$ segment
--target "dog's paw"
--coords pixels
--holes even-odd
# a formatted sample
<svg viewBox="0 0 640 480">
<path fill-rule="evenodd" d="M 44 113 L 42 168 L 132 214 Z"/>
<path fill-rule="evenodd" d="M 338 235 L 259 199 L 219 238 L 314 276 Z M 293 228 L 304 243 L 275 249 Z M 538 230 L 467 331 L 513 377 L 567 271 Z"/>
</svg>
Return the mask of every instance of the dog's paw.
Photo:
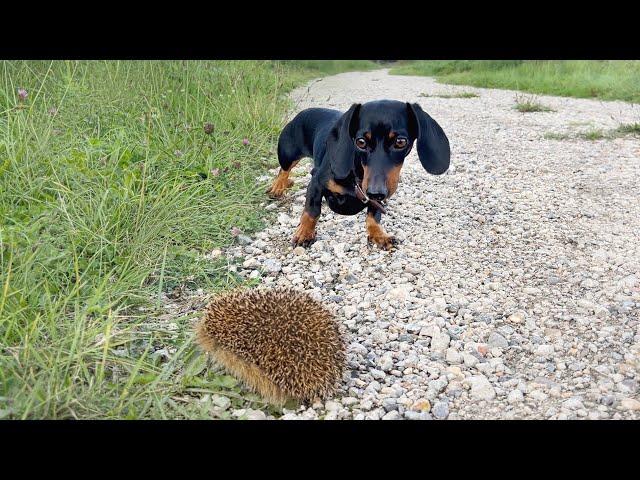
<svg viewBox="0 0 640 480">
<path fill-rule="evenodd" d="M 399 240 L 395 237 L 391 235 L 385 235 L 377 235 L 373 237 L 371 236 L 368 237 L 368 243 L 377 245 L 381 249 L 389 251 L 395 248 L 399 244 Z"/>
<path fill-rule="evenodd" d="M 291 245 L 294 247 L 298 246 L 307 247 L 314 243 L 316 239 L 316 234 L 315 229 L 311 229 L 303 224 L 298 227 L 291 240 Z"/>
<path fill-rule="evenodd" d="M 316 239 L 315 232 L 311 235 L 300 234 L 296 232 L 292 238 L 291 242 L 291 246 L 295 247 L 300 246 L 307 248 L 314 243 Z"/>
<path fill-rule="evenodd" d="M 293 185 L 294 181 L 290 179 L 283 181 L 276 181 L 266 192 L 270 198 L 275 199 L 281 198 L 288 188 L 289 188 Z"/>
<path fill-rule="evenodd" d="M 306 248 L 310 247 L 315 241 L 315 238 L 303 240 L 298 240 L 294 238 L 291 242 L 291 246 L 294 247 L 298 247 L 298 246 Z"/>
</svg>

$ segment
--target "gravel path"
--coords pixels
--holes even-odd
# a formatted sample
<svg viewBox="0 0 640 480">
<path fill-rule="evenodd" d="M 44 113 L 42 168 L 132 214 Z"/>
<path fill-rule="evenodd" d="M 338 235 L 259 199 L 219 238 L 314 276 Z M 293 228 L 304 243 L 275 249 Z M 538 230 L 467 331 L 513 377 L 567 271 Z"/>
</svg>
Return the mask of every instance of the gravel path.
<svg viewBox="0 0 640 480">
<path fill-rule="evenodd" d="M 393 76 L 383 70 L 366 73 L 346 73 L 315 81 L 291 94 L 299 110 L 314 106 L 346 109 L 353 103 L 385 98 L 418 102 L 438 121 L 448 135 L 452 150 L 452 167 L 445 176 L 431 176 L 422 169 L 414 149 L 405 163 L 398 192 L 388 203 L 389 214 L 383 216 L 383 227 L 402 241 L 392 254 L 367 246 L 363 214 L 338 217 L 325 205 L 318 226 L 318 241 L 308 249 L 292 249 L 288 244 L 303 209 L 305 189 L 291 191 L 281 203 L 265 202 L 265 207 L 278 211 L 277 222 L 247 245 L 234 246 L 227 254 L 244 259 L 240 273 L 270 285 L 292 285 L 307 290 L 330 305 L 341 318 L 349 337 L 349 367 L 342 390 L 332 400 L 287 412 L 283 418 L 372 419 L 590 418 L 639 419 L 640 343 L 640 138 L 631 136 L 609 140 L 548 140 L 543 135 L 570 133 L 640 121 L 640 109 L 625 103 L 541 96 L 535 99 L 556 111 L 523 114 L 514 110 L 516 92 L 439 84 L 430 78 Z M 307 186 L 311 161 L 305 160 L 298 168 L 297 187 Z M 475 91 L 477 98 L 441 98 L 420 96 Z"/>
</svg>

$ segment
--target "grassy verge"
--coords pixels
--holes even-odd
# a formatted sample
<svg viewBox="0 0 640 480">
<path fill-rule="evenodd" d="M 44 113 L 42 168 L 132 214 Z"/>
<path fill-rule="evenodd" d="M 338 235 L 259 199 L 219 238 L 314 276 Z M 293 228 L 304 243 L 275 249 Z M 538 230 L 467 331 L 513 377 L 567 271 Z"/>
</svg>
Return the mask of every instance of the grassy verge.
<svg viewBox="0 0 640 480">
<path fill-rule="evenodd" d="M 424 93 L 417 95 L 420 97 L 444 98 L 446 99 L 457 98 L 477 98 L 480 96 L 473 92 L 460 92 L 462 93 L 442 94 L 428 94 Z"/>
<path fill-rule="evenodd" d="M 347 63 L 263 62 L 71 62 L 0 62 L 0 418 L 211 418 L 213 405 L 222 397 L 243 406 L 261 406 L 258 397 L 243 394 L 233 378 L 209 370 L 193 346 L 190 314 L 162 319 L 162 296 L 184 286 L 215 290 L 238 283 L 223 257 L 213 262 L 204 254 L 231 243 L 236 232 L 251 232 L 261 227 L 264 214 L 259 208 L 265 186 L 255 178 L 276 164 L 275 145 L 288 104 L 284 94 L 303 80 L 326 73 L 372 67 Z"/>
<path fill-rule="evenodd" d="M 587 98 L 598 98 L 604 100 L 621 100 L 631 102 L 640 102 L 640 61 L 459 61 L 409 61 L 400 63 L 392 69 L 390 73 L 404 75 L 422 75 L 435 76 L 441 83 L 520 90 L 535 93 Z"/>
<path fill-rule="evenodd" d="M 296 73 L 305 77 L 314 74 L 318 76 L 336 74 L 348 71 L 367 71 L 382 68 L 382 65 L 370 60 L 297 60 L 293 61 L 286 61 L 282 62 L 291 73 Z"/>
<path fill-rule="evenodd" d="M 574 139 L 591 140 L 600 140 L 607 139 L 609 140 L 630 135 L 640 136 L 640 123 L 633 123 L 631 124 L 623 124 L 614 129 L 607 130 L 599 129 L 592 129 L 582 132 L 574 134 L 549 132 L 544 135 L 544 139 L 555 140 L 570 140 Z"/>
<path fill-rule="evenodd" d="M 545 112 L 553 112 L 554 110 L 544 105 L 537 100 L 534 96 L 526 95 L 522 95 L 516 94 L 515 103 L 514 108 L 518 111 L 522 113 Z"/>
</svg>

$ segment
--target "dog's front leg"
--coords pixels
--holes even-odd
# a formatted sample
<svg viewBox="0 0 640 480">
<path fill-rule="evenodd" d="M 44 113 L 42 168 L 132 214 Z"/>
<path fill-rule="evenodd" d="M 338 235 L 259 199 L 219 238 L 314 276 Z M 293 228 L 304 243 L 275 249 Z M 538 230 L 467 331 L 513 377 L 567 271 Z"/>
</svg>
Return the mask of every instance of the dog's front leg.
<svg viewBox="0 0 640 480">
<path fill-rule="evenodd" d="M 375 206 L 369 206 L 367 211 L 366 226 L 368 238 L 368 241 L 374 243 L 379 247 L 385 250 L 390 250 L 397 244 L 397 240 L 392 236 L 386 233 L 380 224 L 381 218 L 381 213 Z"/>
<path fill-rule="evenodd" d="M 305 247 L 309 246 L 315 241 L 316 235 L 316 225 L 321 212 L 322 193 L 322 189 L 316 177 L 313 177 L 307 189 L 305 207 L 298 227 L 292 239 L 292 245 L 299 245 Z"/>
</svg>

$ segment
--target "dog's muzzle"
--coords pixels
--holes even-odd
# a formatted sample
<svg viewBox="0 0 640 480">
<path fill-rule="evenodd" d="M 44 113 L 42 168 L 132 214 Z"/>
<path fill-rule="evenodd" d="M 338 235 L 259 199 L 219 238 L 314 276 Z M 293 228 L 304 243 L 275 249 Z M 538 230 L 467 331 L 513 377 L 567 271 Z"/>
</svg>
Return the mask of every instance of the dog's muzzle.
<svg viewBox="0 0 640 480">
<path fill-rule="evenodd" d="M 383 213 L 386 213 L 386 209 L 376 200 L 369 198 L 365 193 L 356 181 L 355 186 L 356 197 L 361 201 L 366 204 L 371 204 Z"/>
</svg>

